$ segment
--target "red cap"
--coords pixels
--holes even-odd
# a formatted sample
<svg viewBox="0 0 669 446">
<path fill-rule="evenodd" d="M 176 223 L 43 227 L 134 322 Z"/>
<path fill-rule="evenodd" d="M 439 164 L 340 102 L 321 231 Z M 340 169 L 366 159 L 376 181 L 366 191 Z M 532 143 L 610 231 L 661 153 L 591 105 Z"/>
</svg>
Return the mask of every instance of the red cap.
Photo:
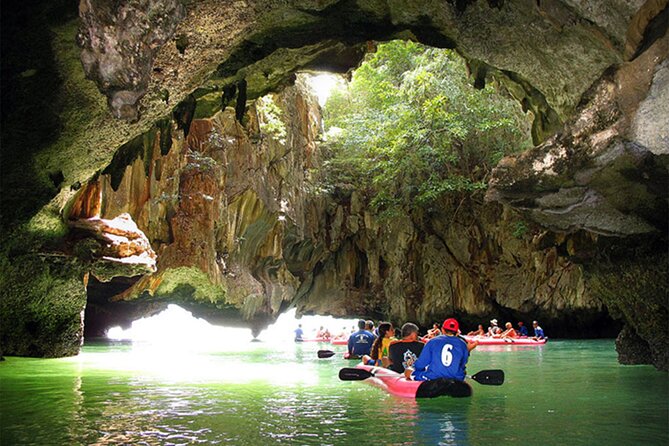
<svg viewBox="0 0 669 446">
<path fill-rule="evenodd" d="M 444 321 L 442 327 L 443 330 L 451 331 L 455 333 L 459 332 L 459 324 L 457 320 L 453 318 L 449 318 Z"/>
</svg>

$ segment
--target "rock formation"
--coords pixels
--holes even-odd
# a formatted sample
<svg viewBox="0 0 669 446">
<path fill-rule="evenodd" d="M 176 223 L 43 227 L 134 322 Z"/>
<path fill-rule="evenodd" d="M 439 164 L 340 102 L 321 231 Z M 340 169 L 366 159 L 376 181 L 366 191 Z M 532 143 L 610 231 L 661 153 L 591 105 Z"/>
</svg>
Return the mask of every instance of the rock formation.
<svg viewBox="0 0 669 446">
<path fill-rule="evenodd" d="M 112 285 L 106 300 L 95 298 L 96 306 L 109 314 L 131 301 L 137 306 L 149 296 L 185 306 L 210 320 L 218 318 L 234 324 L 246 321 L 257 331 L 290 304 L 302 312 L 339 315 L 371 315 L 399 321 L 413 320 L 425 326 L 447 313 L 455 313 L 472 323 L 492 314 L 513 318 L 543 317 L 555 335 L 579 332 L 616 334 L 600 300 L 593 298 L 586 285 L 583 268 L 569 258 L 591 250 L 597 239 L 582 233 L 572 236 L 544 231 L 499 205 L 466 203 L 455 216 L 449 206 L 424 218 L 406 215 L 387 221 L 370 211 L 361 192 L 350 189 L 331 194 L 318 191 L 319 182 L 311 178 L 319 168 L 320 111 L 301 81 L 268 101 L 277 108 L 263 106 L 264 100 L 251 107 L 241 126 L 232 107 L 209 118 L 192 120 L 187 138 L 173 140 L 168 154 L 161 154 L 159 135 L 147 140 L 149 145 L 125 169 L 114 185 L 114 171 L 100 176 L 86 187 L 101 191 L 99 207 L 105 217 L 128 211 L 147 234 L 158 254 L 158 272 L 141 278 L 120 293 Z M 263 124 L 279 117 L 285 128 L 267 128 Z M 96 296 L 106 292 L 102 283 L 96 287 Z"/>
<path fill-rule="evenodd" d="M 109 106 L 115 117 L 130 120 L 137 120 L 138 101 L 146 94 L 153 65 L 155 54 L 173 35 L 178 24 L 185 14 L 185 7 L 177 0 L 134 1 L 118 2 L 81 0 L 79 7 L 79 13 L 82 23 L 76 42 L 82 47 L 81 58 L 84 70 L 88 78 L 94 80 L 100 89 L 108 98 Z"/>
<path fill-rule="evenodd" d="M 2 226 L 6 235 L 0 247 L 0 319 L 0 352 L 51 357 L 77 353 L 83 335 L 82 315 L 88 299 L 91 325 L 103 328 L 108 310 L 118 312 L 107 320 L 128 320 L 172 300 L 214 320 L 242 323 L 258 330 L 290 305 L 308 313 L 359 314 L 425 323 L 451 312 L 472 323 L 490 312 L 509 318 L 538 314 L 547 330 L 611 334 L 609 314 L 627 324 L 618 341 L 623 361 L 649 361 L 667 370 L 666 283 L 642 275 L 651 258 L 653 277 L 667 277 L 666 1 L 459 1 L 455 2 L 335 0 L 263 1 L 131 1 L 81 0 L 79 20 L 57 1 L 3 9 Z M 466 213 L 407 216 L 386 223 L 368 211 L 363 196 L 351 190 L 325 196 L 308 189 L 310 174 L 318 167 L 317 112 L 292 85 L 297 70 L 320 68 L 344 72 L 359 63 L 371 40 L 409 37 L 430 45 L 454 48 L 468 60 L 475 86 L 496 78 L 533 116 L 534 149 L 500 164 L 489 198 L 503 203 L 468 203 Z M 80 237 L 66 225 L 69 219 L 93 219 L 97 215 L 108 220 L 127 212 L 147 238 L 156 255 L 156 273 L 141 276 L 147 267 L 127 271 L 95 269 L 101 237 Z M 286 134 L 268 129 L 252 100 L 282 90 L 274 99 L 282 111 Z M 639 280 L 626 280 L 615 297 L 605 291 L 621 284 L 615 272 L 623 266 Z M 108 282 L 89 279 L 91 271 Z"/>
</svg>

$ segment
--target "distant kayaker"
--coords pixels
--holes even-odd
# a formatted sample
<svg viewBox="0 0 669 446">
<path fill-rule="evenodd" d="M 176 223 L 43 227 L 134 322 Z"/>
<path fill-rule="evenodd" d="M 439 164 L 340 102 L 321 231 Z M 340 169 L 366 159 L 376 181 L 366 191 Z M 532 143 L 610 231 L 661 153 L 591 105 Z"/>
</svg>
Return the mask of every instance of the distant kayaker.
<svg viewBox="0 0 669 446">
<path fill-rule="evenodd" d="M 493 319 L 490 321 L 491 325 L 488 329 L 488 331 L 487 335 L 490 336 L 497 336 L 501 334 L 502 332 L 501 328 L 498 326 L 498 322 L 497 319 Z"/>
<path fill-rule="evenodd" d="M 419 381 L 429 380 L 441 378 L 447 378 L 459 380 L 464 380 L 466 373 L 465 369 L 469 356 L 469 349 L 466 341 L 457 336 L 459 329 L 459 324 L 456 319 L 450 318 L 445 320 L 442 326 L 442 330 L 445 334 L 428 341 L 413 368 L 409 367 L 404 372 L 407 379 L 412 379 Z"/>
<path fill-rule="evenodd" d="M 539 326 L 537 321 L 533 321 L 534 336 L 533 339 L 538 340 L 544 339 L 545 335 L 543 329 Z"/>
<path fill-rule="evenodd" d="M 388 368 L 399 373 L 403 373 L 406 368 L 413 365 L 421 353 L 425 344 L 418 340 L 419 329 L 418 326 L 410 322 L 406 322 L 401 329 L 401 339 L 390 343 L 388 356 L 390 363 Z"/>
<path fill-rule="evenodd" d="M 348 339 L 349 335 L 346 331 L 346 327 L 342 327 L 342 329 L 340 333 L 334 336 L 333 340 L 344 340 Z"/>
<path fill-rule="evenodd" d="M 483 336 L 485 335 L 485 331 L 482 324 L 479 324 L 477 330 L 468 332 L 467 335 L 468 336 Z"/>
<path fill-rule="evenodd" d="M 395 340 L 394 335 L 394 330 L 392 324 L 388 322 L 381 322 L 378 327 L 379 336 L 375 340 L 369 355 L 363 356 L 363 364 L 382 366 L 386 367 L 390 364 L 388 357 L 390 343 Z"/>
<path fill-rule="evenodd" d="M 528 332 L 527 327 L 525 327 L 523 322 L 521 321 L 520 321 L 517 323 L 518 327 L 517 331 L 519 336 L 527 337 L 528 336 Z"/>
<path fill-rule="evenodd" d="M 503 339 L 507 339 L 516 338 L 517 334 L 514 328 L 513 327 L 511 322 L 507 322 L 505 325 L 505 331 L 502 332 L 499 336 L 499 337 Z"/>
<path fill-rule="evenodd" d="M 428 331 L 424 339 L 428 340 L 438 336 L 442 334 L 441 330 L 438 323 L 435 322 L 432 329 L 428 330 Z"/>
<path fill-rule="evenodd" d="M 303 335 L 304 333 L 302 329 L 302 325 L 300 324 L 299 324 L 297 329 L 294 330 L 295 336 L 294 342 L 303 342 Z"/>
<path fill-rule="evenodd" d="M 350 356 L 359 357 L 370 354 L 372 345 L 376 337 L 370 332 L 365 329 L 367 323 L 363 320 L 358 320 L 358 326 L 359 330 L 351 334 L 348 340 L 348 352 Z"/>
<path fill-rule="evenodd" d="M 375 326 L 373 321 L 371 320 L 367 320 L 366 323 L 365 329 L 371 333 L 376 337 L 378 337 L 378 329 L 375 329 Z"/>
</svg>

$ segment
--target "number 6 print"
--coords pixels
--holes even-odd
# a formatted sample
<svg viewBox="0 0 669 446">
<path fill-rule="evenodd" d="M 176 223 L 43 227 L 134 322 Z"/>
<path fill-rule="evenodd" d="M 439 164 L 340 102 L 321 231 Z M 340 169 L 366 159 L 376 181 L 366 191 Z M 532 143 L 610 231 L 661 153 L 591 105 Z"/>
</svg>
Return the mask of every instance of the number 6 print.
<svg viewBox="0 0 669 446">
<path fill-rule="evenodd" d="M 451 365 L 453 358 L 453 354 L 452 356 L 451 350 L 454 346 L 450 344 L 446 344 L 443 348 L 441 354 L 441 360 L 443 364 L 443 365 L 447 367 Z"/>
</svg>

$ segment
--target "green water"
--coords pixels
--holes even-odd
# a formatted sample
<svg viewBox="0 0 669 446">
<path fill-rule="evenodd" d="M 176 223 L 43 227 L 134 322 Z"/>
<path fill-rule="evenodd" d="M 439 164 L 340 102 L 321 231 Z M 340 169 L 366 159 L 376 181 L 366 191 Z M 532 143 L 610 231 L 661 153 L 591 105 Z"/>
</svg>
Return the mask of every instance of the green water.
<svg viewBox="0 0 669 446">
<path fill-rule="evenodd" d="M 86 345 L 79 357 L 47 360 L 10 357 L 0 365 L 0 441 L 1 445 L 26 444 L 42 445 L 113 444 L 163 445 L 174 444 L 223 444 L 246 445 L 295 444 L 491 445 L 495 444 L 576 445 L 666 445 L 669 440 L 668 375 L 647 366 L 618 366 L 613 340 L 597 341 L 552 341 L 544 347 L 478 347 L 470 360 L 469 373 L 488 368 L 502 368 L 506 373 L 506 383 L 499 387 L 472 383 L 474 395 L 467 399 L 406 400 L 394 397 L 361 382 L 342 382 L 337 379 L 338 368 L 352 364 L 340 358 L 318 359 L 315 352 L 321 347 L 343 352 L 343 348 L 316 344 L 276 344 L 250 343 L 235 351 L 180 353 L 182 347 L 158 347 L 149 345 L 111 344 Z"/>
</svg>

